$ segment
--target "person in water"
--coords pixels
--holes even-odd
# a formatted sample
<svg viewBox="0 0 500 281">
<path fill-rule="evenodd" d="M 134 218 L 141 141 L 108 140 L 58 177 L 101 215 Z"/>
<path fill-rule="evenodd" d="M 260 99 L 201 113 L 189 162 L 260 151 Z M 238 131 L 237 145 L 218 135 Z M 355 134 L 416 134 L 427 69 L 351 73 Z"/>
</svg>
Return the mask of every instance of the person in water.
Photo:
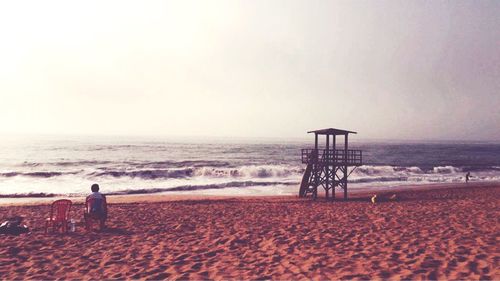
<svg viewBox="0 0 500 281">
<path fill-rule="evenodd" d="M 86 202 L 88 202 L 87 207 L 86 205 L 85 219 L 90 218 L 99 220 L 100 224 L 100 228 L 102 231 L 105 227 L 105 222 L 107 218 L 107 204 L 105 195 L 99 192 L 99 185 L 94 183 L 91 187 L 92 193 L 86 198 Z"/>
<path fill-rule="evenodd" d="M 469 180 L 471 176 L 470 177 L 470 172 L 467 172 L 465 178 L 467 184 Z"/>
</svg>

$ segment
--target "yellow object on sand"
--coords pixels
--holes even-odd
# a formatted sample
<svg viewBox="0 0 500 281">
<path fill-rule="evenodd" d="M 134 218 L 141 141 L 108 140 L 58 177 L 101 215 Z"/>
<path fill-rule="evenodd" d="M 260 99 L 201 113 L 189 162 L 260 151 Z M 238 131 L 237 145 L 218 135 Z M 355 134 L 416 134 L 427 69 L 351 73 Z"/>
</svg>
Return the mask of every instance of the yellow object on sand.
<svg viewBox="0 0 500 281">
<path fill-rule="evenodd" d="M 373 203 L 376 203 L 377 197 L 377 195 L 375 195 L 371 198 L 371 202 Z"/>
</svg>

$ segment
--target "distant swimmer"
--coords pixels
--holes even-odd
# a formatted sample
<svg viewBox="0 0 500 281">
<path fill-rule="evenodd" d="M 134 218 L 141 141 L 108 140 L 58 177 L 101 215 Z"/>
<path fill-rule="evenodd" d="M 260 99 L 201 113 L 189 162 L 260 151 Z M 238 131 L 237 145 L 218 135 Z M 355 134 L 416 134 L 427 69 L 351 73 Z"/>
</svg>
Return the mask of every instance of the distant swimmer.
<svg viewBox="0 0 500 281">
<path fill-rule="evenodd" d="M 471 176 L 470 177 L 470 172 L 467 172 L 465 178 L 467 184 L 469 180 Z"/>
</svg>

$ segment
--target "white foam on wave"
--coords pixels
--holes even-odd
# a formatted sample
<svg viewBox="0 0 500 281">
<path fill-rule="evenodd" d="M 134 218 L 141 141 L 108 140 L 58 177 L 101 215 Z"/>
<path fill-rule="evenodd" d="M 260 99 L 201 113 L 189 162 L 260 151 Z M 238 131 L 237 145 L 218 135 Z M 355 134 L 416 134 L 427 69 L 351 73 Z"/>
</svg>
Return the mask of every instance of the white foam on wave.
<svg viewBox="0 0 500 281">
<path fill-rule="evenodd" d="M 234 188 L 231 182 L 255 182 L 255 184 L 245 184 L 236 189 L 266 189 L 275 190 L 269 182 L 283 183 L 287 183 L 285 189 L 290 190 L 298 187 L 304 171 L 305 165 L 251 165 L 235 167 L 194 167 L 176 168 L 165 170 L 127 170 L 116 173 L 108 171 L 102 174 L 97 173 L 93 170 L 88 169 L 76 174 L 66 174 L 34 178 L 32 174 L 28 176 L 20 174 L 2 178 L 0 182 L 0 194 L 18 194 L 41 193 L 68 194 L 87 194 L 91 183 L 99 183 L 102 187 L 104 192 L 114 192 L 128 190 L 165 189 L 187 186 L 202 186 L 213 185 L 228 186 L 228 188 L 219 188 L 217 193 L 224 193 L 226 189 L 229 196 Z M 363 165 L 354 170 L 349 177 L 350 187 L 370 187 L 422 183 L 442 183 L 465 182 L 465 173 L 462 168 L 451 166 L 437 166 L 424 170 L 416 166 L 406 167 L 383 165 L 379 166 Z M 493 169 L 472 172 L 471 181 L 500 181 L 500 171 Z"/>
<path fill-rule="evenodd" d="M 438 166 L 433 168 L 433 173 L 442 174 L 446 174 L 461 173 L 462 171 L 462 169 L 457 167 L 449 166 Z"/>
<path fill-rule="evenodd" d="M 391 176 L 397 174 L 397 175 L 420 174 L 425 173 L 421 168 L 414 166 L 409 167 L 387 166 L 389 165 L 381 166 L 363 165 L 358 167 L 354 170 L 354 174 L 360 177 L 362 176 L 381 175 Z"/>
<path fill-rule="evenodd" d="M 304 168 L 299 166 L 279 165 L 251 165 L 234 168 L 221 168 L 207 167 L 199 168 L 194 170 L 194 176 L 215 177 L 234 177 L 257 178 L 278 178 L 294 176 L 295 177 L 304 172 Z"/>
</svg>

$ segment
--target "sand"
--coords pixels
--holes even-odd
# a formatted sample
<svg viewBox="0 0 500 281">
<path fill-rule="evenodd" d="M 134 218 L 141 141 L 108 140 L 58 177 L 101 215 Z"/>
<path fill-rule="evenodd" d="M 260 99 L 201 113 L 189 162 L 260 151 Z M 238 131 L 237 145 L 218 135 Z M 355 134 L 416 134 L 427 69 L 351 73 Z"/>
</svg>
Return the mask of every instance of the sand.
<svg viewBox="0 0 500 281">
<path fill-rule="evenodd" d="M 370 194 L 357 194 L 348 202 L 332 202 L 304 200 L 293 197 L 235 198 L 176 198 L 145 196 L 133 199 L 110 199 L 108 229 L 103 232 L 86 232 L 80 224 L 75 233 L 44 235 L 43 222 L 49 211 L 47 205 L 0 207 L 0 220 L 15 215 L 22 215 L 33 231 L 29 234 L 14 236 L 0 235 L 0 279 L 190 279 L 195 280 L 218 279 L 266 279 L 285 280 L 312 279 L 316 280 L 333 279 L 447 280 L 466 279 L 477 280 L 500 279 L 500 223 L 500 183 L 428 187 L 397 192 L 398 202 L 370 203 Z M 75 204 L 70 215 L 78 220 L 82 217 L 83 204 Z M 393 193 L 379 194 L 379 198 L 386 198 Z"/>
</svg>

